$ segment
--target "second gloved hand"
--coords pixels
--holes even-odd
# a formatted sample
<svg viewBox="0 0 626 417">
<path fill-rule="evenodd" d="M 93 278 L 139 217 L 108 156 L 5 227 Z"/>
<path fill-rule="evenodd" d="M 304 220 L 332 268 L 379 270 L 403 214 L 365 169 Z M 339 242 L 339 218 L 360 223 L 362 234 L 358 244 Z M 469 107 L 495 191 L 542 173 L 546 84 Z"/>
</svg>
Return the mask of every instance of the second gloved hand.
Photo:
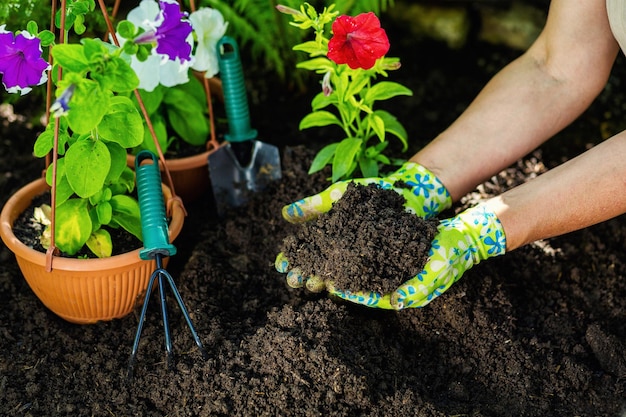
<svg viewBox="0 0 626 417">
<path fill-rule="evenodd" d="M 330 293 L 348 301 L 372 307 L 398 310 L 406 308 L 422 307 L 443 293 L 468 270 L 483 260 L 506 253 L 506 240 L 502 226 L 496 215 L 484 204 L 466 210 L 453 218 L 442 220 L 438 227 L 438 232 L 432 243 L 428 260 L 422 271 L 401 285 L 393 292 L 386 294 L 371 292 L 350 293 L 333 287 L 332 281 L 323 281 L 316 277 L 301 277 L 297 268 L 290 269 L 287 261 L 278 257 L 276 263 L 277 270 L 288 273 L 288 281 L 306 283 L 308 288 L 315 290 L 327 289 Z"/>
</svg>

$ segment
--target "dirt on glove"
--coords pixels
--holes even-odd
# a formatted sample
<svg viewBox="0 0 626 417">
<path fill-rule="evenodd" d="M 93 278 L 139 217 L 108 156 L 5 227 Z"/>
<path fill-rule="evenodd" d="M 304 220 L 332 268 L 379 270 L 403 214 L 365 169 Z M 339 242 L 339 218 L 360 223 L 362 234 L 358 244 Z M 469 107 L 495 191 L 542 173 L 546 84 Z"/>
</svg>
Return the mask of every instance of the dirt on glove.
<svg viewBox="0 0 626 417">
<path fill-rule="evenodd" d="M 376 184 L 361 185 L 350 183 L 343 197 L 334 204 L 330 211 L 322 214 L 314 221 L 304 223 L 297 233 L 285 238 L 282 250 L 292 266 L 300 269 L 304 276 L 316 275 L 326 280 L 332 280 L 334 288 L 346 291 L 373 291 L 383 294 L 393 291 L 400 285 L 421 271 L 427 260 L 430 247 L 437 230 L 437 220 L 425 220 L 412 213 L 407 212 L 404 207 L 405 201 L 404 197 L 392 190 L 382 188 Z"/>
</svg>

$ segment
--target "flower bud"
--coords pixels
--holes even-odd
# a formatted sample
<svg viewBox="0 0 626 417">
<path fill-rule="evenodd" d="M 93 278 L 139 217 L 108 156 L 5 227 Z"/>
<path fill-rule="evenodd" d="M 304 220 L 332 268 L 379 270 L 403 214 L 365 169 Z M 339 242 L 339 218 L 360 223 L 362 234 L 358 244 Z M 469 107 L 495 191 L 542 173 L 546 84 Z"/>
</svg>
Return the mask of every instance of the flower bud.
<svg viewBox="0 0 626 417">
<path fill-rule="evenodd" d="M 306 18 L 306 15 L 300 11 L 284 5 L 280 4 L 276 6 L 276 8 L 280 13 L 291 15 L 302 18 Z"/>
<path fill-rule="evenodd" d="M 329 71 L 325 73 L 325 74 L 322 81 L 322 90 L 325 96 L 329 96 L 333 93 L 333 89 L 331 84 L 330 82 L 331 72 Z"/>
</svg>

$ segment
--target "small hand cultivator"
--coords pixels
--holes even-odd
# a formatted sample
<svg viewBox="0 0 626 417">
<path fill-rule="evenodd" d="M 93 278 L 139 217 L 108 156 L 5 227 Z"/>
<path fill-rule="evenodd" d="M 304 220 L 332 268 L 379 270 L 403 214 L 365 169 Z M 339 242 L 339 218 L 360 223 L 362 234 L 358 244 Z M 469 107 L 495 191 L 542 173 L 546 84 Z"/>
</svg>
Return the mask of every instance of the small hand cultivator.
<svg viewBox="0 0 626 417">
<path fill-rule="evenodd" d="M 153 287 L 157 282 L 165 336 L 165 344 L 168 368 L 173 369 L 173 352 L 168 314 L 167 309 L 165 287 L 167 283 L 178 304 L 190 330 L 193 338 L 205 360 L 209 357 L 197 333 L 172 276 L 164 267 L 164 258 L 176 254 L 176 247 L 169 242 L 165 206 L 161 186 L 161 180 L 157 157 L 149 151 L 143 151 L 137 155 L 135 163 L 138 198 L 141 214 L 141 219 L 144 247 L 140 252 L 140 257 L 145 260 L 155 259 L 156 268 L 150 277 L 128 366 L 128 378 L 132 379 L 140 339 Z"/>
</svg>

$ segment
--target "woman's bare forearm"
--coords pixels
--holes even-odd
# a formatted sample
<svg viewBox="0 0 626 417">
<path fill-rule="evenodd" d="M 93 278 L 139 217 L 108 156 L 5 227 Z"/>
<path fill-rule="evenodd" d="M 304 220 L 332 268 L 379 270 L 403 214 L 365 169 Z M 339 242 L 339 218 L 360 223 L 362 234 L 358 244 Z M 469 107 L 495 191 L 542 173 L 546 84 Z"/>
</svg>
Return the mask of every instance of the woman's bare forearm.
<svg viewBox="0 0 626 417">
<path fill-rule="evenodd" d="M 411 159 L 425 166 L 435 173 L 456 200 L 471 190 L 478 184 L 497 173 L 534 149 L 579 116 L 590 100 L 564 99 L 568 87 L 544 73 L 536 64 L 526 57 L 512 63 L 492 80 L 462 115 L 433 141 Z"/>
<path fill-rule="evenodd" d="M 455 201 L 480 183 L 530 152 L 576 119 L 600 93 L 606 82 L 619 48 L 608 27 L 605 6 L 595 0 L 578 1 L 575 7 L 565 0 L 553 0 L 544 32 L 528 51 L 499 72 L 486 86 L 461 116 L 432 142 L 411 158 L 434 172 L 446 187 Z M 577 18 L 580 24 L 570 25 L 573 18 Z"/>
<path fill-rule="evenodd" d="M 508 191 L 486 202 L 493 210 L 501 221 L 507 239 L 507 250 L 512 250 L 534 241 L 567 233 L 610 219 L 626 212 L 626 132 L 622 132 L 575 158 L 529 182 Z"/>
</svg>

